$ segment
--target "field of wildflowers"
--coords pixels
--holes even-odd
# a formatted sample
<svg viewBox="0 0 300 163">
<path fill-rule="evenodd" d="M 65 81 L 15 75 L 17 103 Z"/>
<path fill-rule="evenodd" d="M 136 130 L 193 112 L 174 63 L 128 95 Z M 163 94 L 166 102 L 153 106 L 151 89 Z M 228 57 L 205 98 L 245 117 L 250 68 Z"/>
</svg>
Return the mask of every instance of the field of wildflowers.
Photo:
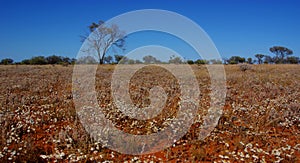
<svg viewBox="0 0 300 163">
<path fill-rule="evenodd" d="M 227 94 L 223 111 L 218 124 L 208 137 L 202 140 L 198 139 L 201 126 L 210 104 L 210 80 L 208 72 L 205 66 L 191 65 L 198 82 L 201 93 L 199 97 L 199 110 L 194 122 L 185 135 L 170 147 L 155 153 L 144 155 L 125 155 L 109 149 L 102 143 L 93 140 L 82 125 L 74 107 L 72 89 L 72 77 L 73 67 L 53 66 L 20 66 L 11 65 L 0 67 L 0 125 L 1 129 L 0 138 L 0 162 L 134 162 L 164 162 L 168 161 L 195 162 L 300 162 L 300 65 L 252 65 L 250 70 L 244 71 L 237 65 L 225 65 Z M 106 118 L 111 120 L 117 128 L 131 134 L 146 135 L 160 131 L 169 125 L 171 120 L 176 116 L 180 94 L 179 87 L 175 77 L 167 71 L 157 66 L 147 66 L 137 71 L 131 79 L 129 86 L 131 99 L 136 106 L 143 107 L 150 105 L 149 94 L 151 88 L 158 85 L 162 87 L 168 96 L 162 112 L 155 117 L 145 121 L 133 119 L 123 115 L 121 111 L 115 106 L 111 93 L 111 80 L 115 65 L 100 65 L 96 74 L 96 87 L 98 103 L 101 107 L 105 108 L 104 113 Z M 131 146 L 123 146 L 130 151 Z M 157 142 L 156 146 L 159 147 L 161 142 Z"/>
</svg>

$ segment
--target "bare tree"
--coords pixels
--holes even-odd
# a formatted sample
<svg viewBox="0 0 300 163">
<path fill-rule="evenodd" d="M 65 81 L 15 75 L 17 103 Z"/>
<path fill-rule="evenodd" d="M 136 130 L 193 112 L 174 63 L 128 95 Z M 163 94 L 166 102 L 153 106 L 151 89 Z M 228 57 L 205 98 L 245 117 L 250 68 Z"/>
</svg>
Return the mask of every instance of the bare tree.
<svg viewBox="0 0 300 163">
<path fill-rule="evenodd" d="M 87 41 L 87 45 L 88 45 L 87 49 L 82 50 L 94 53 L 96 53 L 97 54 L 93 54 L 98 58 L 99 64 L 103 64 L 104 63 L 106 54 L 110 47 L 115 47 L 119 48 L 123 50 L 125 42 L 125 32 L 121 31 L 118 26 L 114 24 L 109 26 L 104 23 L 103 21 L 99 21 L 99 23 L 92 23 L 89 27 L 89 28 L 91 35 L 87 35 L 82 37 L 83 41 Z"/>
</svg>

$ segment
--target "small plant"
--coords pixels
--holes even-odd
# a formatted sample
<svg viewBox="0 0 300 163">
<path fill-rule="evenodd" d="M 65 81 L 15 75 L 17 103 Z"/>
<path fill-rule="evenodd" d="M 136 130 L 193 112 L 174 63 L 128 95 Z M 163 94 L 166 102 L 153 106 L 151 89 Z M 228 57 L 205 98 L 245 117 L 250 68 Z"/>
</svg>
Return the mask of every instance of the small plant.
<svg viewBox="0 0 300 163">
<path fill-rule="evenodd" d="M 252 68 L 252 66 L 248 64 L 244 63 L 242 64 L 240 64 L 239 67 L 241 71 L 251 70 Z"/>
</svg>

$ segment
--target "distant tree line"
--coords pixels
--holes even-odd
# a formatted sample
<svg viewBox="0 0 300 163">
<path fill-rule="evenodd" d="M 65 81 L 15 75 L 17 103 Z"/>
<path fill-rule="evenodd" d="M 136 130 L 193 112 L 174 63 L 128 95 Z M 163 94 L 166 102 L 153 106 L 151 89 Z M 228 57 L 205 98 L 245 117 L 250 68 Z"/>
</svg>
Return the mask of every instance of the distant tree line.
<svg viewBox="0 0 300 163">
<path fill-rule="evenodd" d="M 214 59 L 208 60 L 201 59 L 193 60 L 187 60 L 185 61 L 180 57 L 172 55 L 168 61 L 161 61 L 155 57 L 151 55 L 143 56 L 142 61 L 137 59 L 132 59 L 122 55 L 114 55 L 114 57 L 110 56 L 105 56 L 101 62 L 101 64 L 144 64 L 142 63 L 149 64 L 167 64 L 165 63 L 180 64 L 184 63 L 193 64 L 238 64 L 242 63 L 255 64 L 253 63 L 262 64 L 299 64 L 300 62 L 299 57 L 291 56 L 293 53 L 293 51 L 287 48 L 280 46 L 274 46 L 269 49 L 271 53 L 276 54 L 273 57 L 268 55 L 260 54 L 256 54 L 253 56 L 257 59 L 246 58 L 239 56 L 233 56 L 228 59 L 224 58 L 221 60 Z M 19 62 L 14 62 L 13 59 L 7 58 L 1 60 L 0 64 L 4 65 L 15 64 L 35 65 L 56 64 L 61 64 L 65 65 L 72 64 L 99 64 L 100 61 L 94 57 L 90 56 L 85 56 L 78 59 L 77 60 L 73 58 L 52 55 L 47 57 L 41 56 L 32 57 L 31 59 L 26 59 Z"/>
<path fill-rule="evenodd" d="M 25 59 L 20 62 L 14 62 L 13 59 L 9 58 L 2 59 L 0 63 L 0 64 L 4 65 L 15 64 L 32 65 L 40 65 L 53 64 L 51 65 L 59 64 L 66 65 L 71 64 L 75 64 L 76 60 L 77 59 L 67 57 L 52 55 L 47 57 L 43 56 L 36 56 L 29 59 Z"/>
<path fill-rule="evenodd" d="M 104 62 L 101 64 L 169 64 L 167 63 L 176 64 L 181 64 L 185 63 L 192 64 L 222 64 L 222 62 L 223 61 L 214 59 L 210 60 L 204 60 L 200 59 L 196 60 L 195 61 L 191 60 L 184 61 L 181 57 L 175 56 L 174 55 L 170 57 L 168 61 L 162 61 L 151 55 L 147 55 L 142 58 L 142 60 L 136 59 L 132 59 L 122 55 L 114 55 L 114 59 L 112 56 L 107 56 L 104 58 Z M 76 63 L 81 64 L 99 64 L 99 63 L 96 58 L 95 58 L 91 56 L 84 56 L 86 57 L 82 57 L 77 60 Z"/>
<path fill-rule="evenodd" d="M 299 57 L 294 56 L 290 56 L 293 54 L 293 51 L 285 47 L 281 46 L 274 46 L 269 49 L 269 51 L 274 54 L 276 55 L 272 57 L 272 56 L 261 54 L 256 54 L 255 56 L 257 59 L 257 63 L 260 64 L 264 63 L 265 64 L 299 64 L 300 62 L 300 61 Z"/>
<path fill-rule="evenodd" d="M 104 61 L 103 64 L 118 64 L 116 63 L 125 64 L 139 64 L 143 63 L 148 64 L 154 63 L 159 64 L 169 63 L 178 64 L 184 63 L 193 64 L 242 64 L 240 63 L 257 64 L 299 64 L 300 62 L 300 61 L 299 57 L 291 56 L 293 53 L 293 51 L 287 48 L 280 46 L 274 46 L 270 48 L 270 52 L 276 55 L 272 57 L 272 56 L 261 54 L 256 54 L 253 56 L 257 59 L 250 58 L 252 57 L 246 58 L 235 55 L 229 58 L 224 58 L 221 60 L 215 59 L 207 60 L 203 59 L 191 60 L 187 60 L 185 61 L 181 58 L 177 56 L 171 56 L 169 60 L 167 61 L 161 61 L 151 55 L 144 56 L 141 62 L 141 60 L 131 59 L 125 56 L 119 55 L 115 55 L 114 57 L 114 61 L 112 56 L 108 56 L 104 57 Z M 90 56 L 89 56 L 82 58 L 78 59 L 77 63 L 98 64 L 97 60 Z"/>
<path fill-rule="evenodd" d="M 255 63 L 260 64 L 299 64 L 300 62 L 300 61 L 299 57 L 293 56 L 293 51 L 285 47 L 281 46 L 274 46 L 272 47 L 268 50 L 276 56 L 265 55 L 263 54 L 256 54 L 253 56 L 257 59 L 252 60 L 252 58 L 247 58 L 247 61 L 245 58 L 238 56 L 234 56 L 228 59 L 224 59 L 224 63 L 226 64 L 230 64 L 247 63 L 251 64 Z"/>
</svg>

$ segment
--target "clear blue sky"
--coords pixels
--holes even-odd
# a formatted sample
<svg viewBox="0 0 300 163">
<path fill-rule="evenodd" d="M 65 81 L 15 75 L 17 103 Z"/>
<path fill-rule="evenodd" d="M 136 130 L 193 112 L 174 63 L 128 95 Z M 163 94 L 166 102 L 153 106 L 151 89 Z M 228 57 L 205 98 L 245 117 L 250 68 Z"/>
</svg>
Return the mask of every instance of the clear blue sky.
<svg viewBox="0 0 300 163">
<path fill-rule="evenodd" d="M 149 1 L 133 0 L 121 0 L 117 1 L 103 0 L 35 0 L 18 1 L 16 0 L 0 0 L 0 18 L 1 22 L 0 29 L 0 59 L 9 57 L 17 61 L 34 56 L 41 55 L 47 56 L 52 54 L 75 57 L 81 46 L 80 36 L 88 31 L 87 26 L 92 22 L 96 22 L 99 20 L 106 20 L 123 13 L 134 10 L 143 9 L 161 9 L 173 11 L 185 16 L 191 19 L 201 26 L 208 34 L 214 42 L 222 57 L 228 57 L 233 55 L 237 55 L 245 57 L 254 57 L 254 54 L 259 53 L 271 55 L 268 49 L 274 45 L 280 45 L 285 46 L 293 50 L 295 56 L 300 56 L 300 2 L 296 0 L 245 0 L 195 1 L 153 0 Z M 128 44 L 129 49 L 140 44 L 129 39 Z M 191 55 L 183 55 L 188 59 L 196 59 Z"/>
</svg>

